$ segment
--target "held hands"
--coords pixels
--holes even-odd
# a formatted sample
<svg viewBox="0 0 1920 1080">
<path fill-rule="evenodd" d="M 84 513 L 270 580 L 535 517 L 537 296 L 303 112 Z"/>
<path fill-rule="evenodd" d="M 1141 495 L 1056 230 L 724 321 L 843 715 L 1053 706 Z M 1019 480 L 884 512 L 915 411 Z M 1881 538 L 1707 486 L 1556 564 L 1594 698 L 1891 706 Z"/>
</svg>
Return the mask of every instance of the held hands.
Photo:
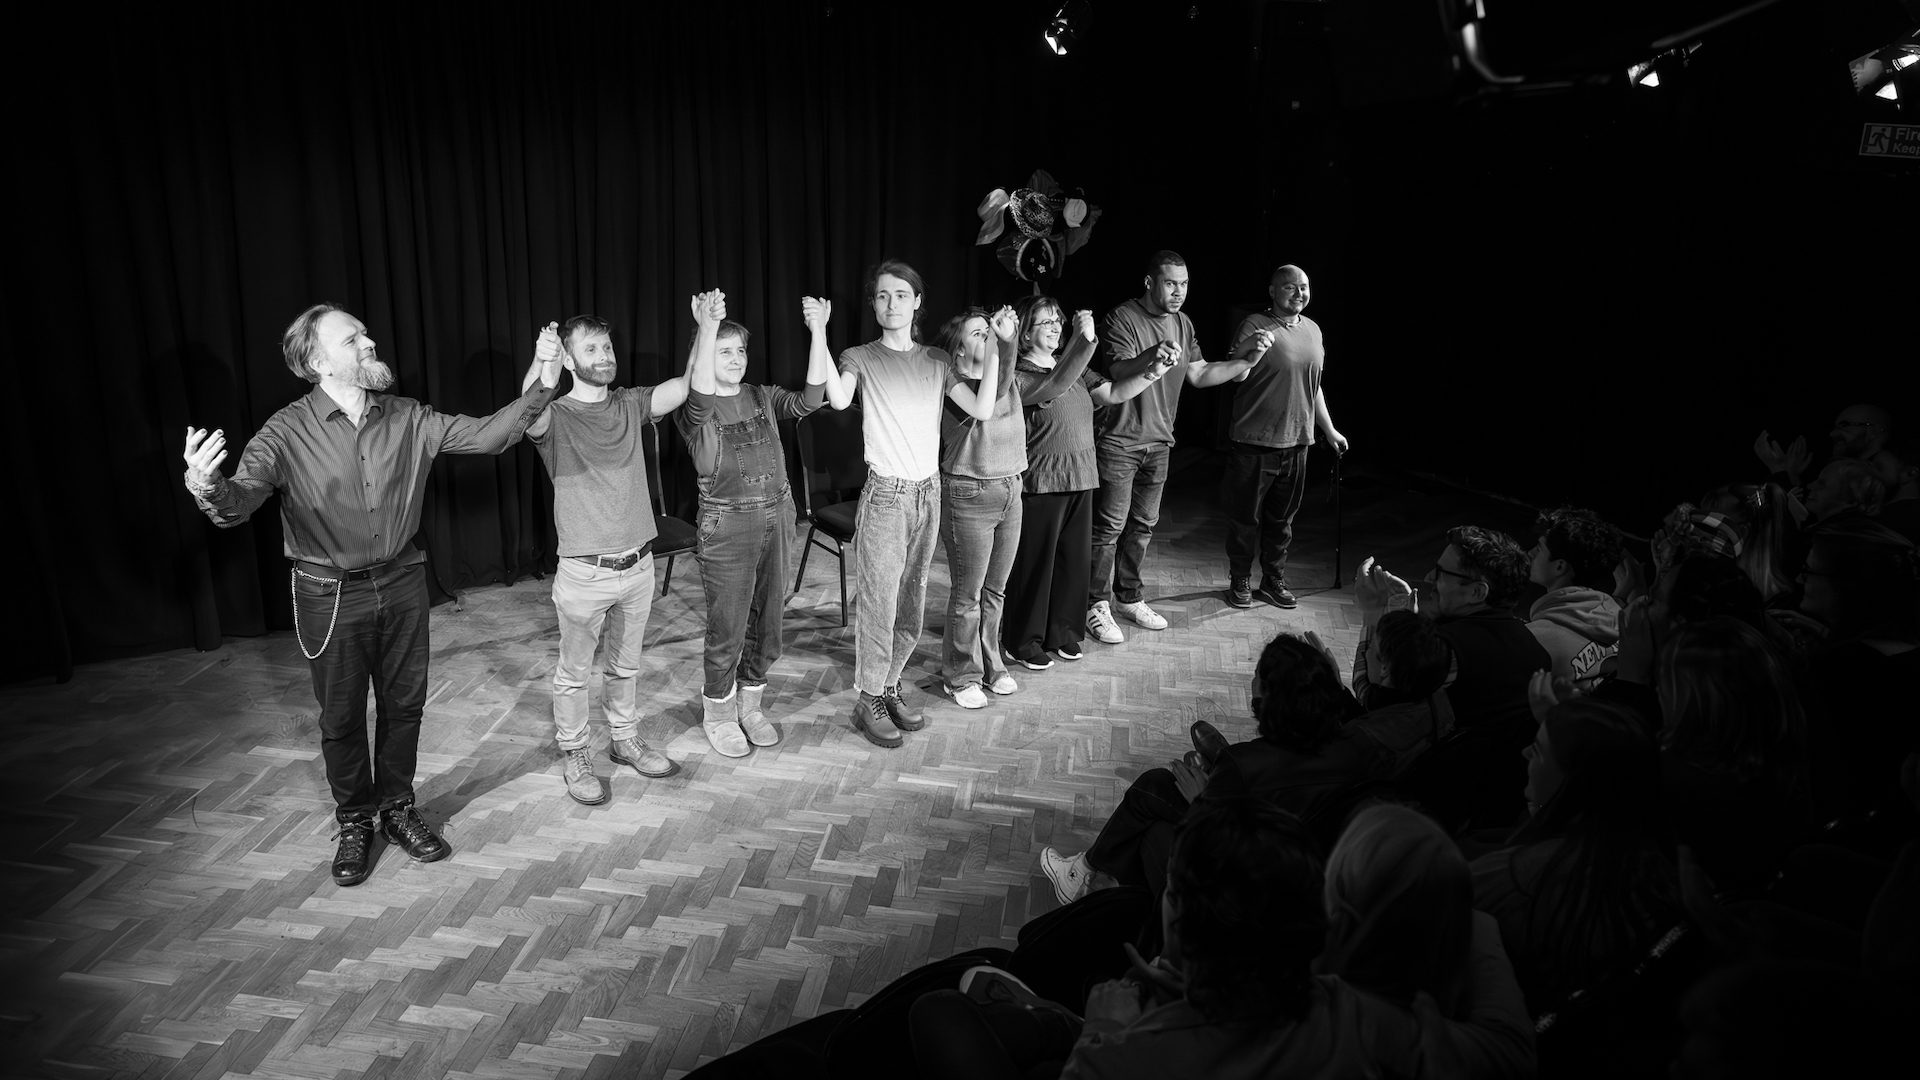
<svg viewBox="0 0 1920 1080">
<path fill-rule="evenodd" d="M 803 296 L 801 302 L 803 321 L 810 330 L 817 333 L 824 330 L 830 318 L 831 303 L 827 300 Z"/>
<path fill-rule="evenodd" d="M 1073 330 L 1090 343 L 1097 343 L 1097 336 L 1094 323 L 1093 313 L 1089 310 L 1079 310 L 1074 313 L 1073 320 Z"/>
<path fill-rule="evenodd" d="M 558 322 L 550 322 L 541 330 L 536 343 L 536 362 L 544 366 L 559 363 L 562 355 L 562 344 L 558 332 Z"/>
<path fill-rule="evenodd" d="M 1245 358 L 1250 364 L 1258 362 L 1274 345 L 1275 337 L 1271 330 L 1264 328 L 1257 330 L 1249 340 L 1250 346 Z"/>
<path fill-rule="evenodd" d="M 226 455 L 223 431 L 217 429 L 209 434 L 206 430 L 188 427 L 183 456 L 187 466 L 186 481 L 189 486 L 205 487 L 220 480 L 219 467 Z"/>
<path fill-rule="evenodd" d="M 994 332 L 1001 342 L 1011 342 L 1017 333 L 1020 319 L 1011 306 L 1002 306 L 992 317 L 991 324 Z"/>
<path fill-rule="evenodd" d="M 1170 368 L 1179 362 L 1182 354 L 1182 348 L 1178 343 L 1170 340 L 1160 342 L 1156 347 L 1155 366 L 1163 369 Z"/>
<path fill-rule="evenodd" d="M 704 327 L 710 325 L 717 325 L 726 318 L 725 293 L 719 289 L 693 295 L 691 302 L 692 313 L 697 325 Z"/>
</svg>

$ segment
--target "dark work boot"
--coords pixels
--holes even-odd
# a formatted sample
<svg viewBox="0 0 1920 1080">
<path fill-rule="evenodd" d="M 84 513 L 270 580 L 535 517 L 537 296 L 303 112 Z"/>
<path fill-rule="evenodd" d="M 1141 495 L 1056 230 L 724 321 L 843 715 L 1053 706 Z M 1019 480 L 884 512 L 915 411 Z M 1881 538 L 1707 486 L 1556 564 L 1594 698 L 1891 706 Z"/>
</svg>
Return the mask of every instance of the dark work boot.
<svg viewBox="0 0 1920 1080">
<path fill-rule="evenodd" d="M 369 876 L 372 863 L 372 844 L 376 817 L 371 811 L 341 816 L 337 821 L 337 835 L 338 845 L 331 871 L 334 882 L 341 887 L 352 887 L 362 882 Z"/>
<path fill-rule="evenodd" d="M 411 859 L 422 862 L 438 861 L 450 854 L 450 847 L 420 816 L 414 804 L 409 802 L 388 809 L 382 815 L 382 832 L 388 842 L 403 849 Z"/>
</svg>

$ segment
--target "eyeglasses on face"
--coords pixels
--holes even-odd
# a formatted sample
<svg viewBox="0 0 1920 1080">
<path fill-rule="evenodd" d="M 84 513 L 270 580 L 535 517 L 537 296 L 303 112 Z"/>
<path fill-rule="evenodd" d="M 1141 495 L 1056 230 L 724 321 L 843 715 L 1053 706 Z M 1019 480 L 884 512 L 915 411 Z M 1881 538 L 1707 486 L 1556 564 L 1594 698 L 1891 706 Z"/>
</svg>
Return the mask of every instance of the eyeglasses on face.
<svg viewBox="0 0 1920 1080">
<path fill-rule="evenodd" d="M 1468 583 L 1484 583 L 1485 580 L 1466 573 L 1449 569 L 1436 562 L 1432 567 L 1428 576 L 1429 580 L 1437 580 L 1440 575 L 1444 575 L 1458 578 Z"/>
<path fill-rule="evenodd" d="M 1055 316 L 1048 316 L 1033 321 L 1031 325 L 1036 329 L 1047 327 L 1059 327 L 1063 325 L 1063 320 Z"/>
</svg>

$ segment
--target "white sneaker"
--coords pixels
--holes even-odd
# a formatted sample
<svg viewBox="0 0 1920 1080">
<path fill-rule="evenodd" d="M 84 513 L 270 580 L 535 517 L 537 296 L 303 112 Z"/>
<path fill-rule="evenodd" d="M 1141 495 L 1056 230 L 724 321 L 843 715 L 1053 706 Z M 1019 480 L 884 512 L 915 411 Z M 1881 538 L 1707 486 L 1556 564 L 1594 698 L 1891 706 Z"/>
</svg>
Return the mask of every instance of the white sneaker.
<svg viewBox="0 0 1920 1080">
<path fill-rule="evenodd" d="M 985 693 L 977 682 L 956 690 L 949 686 L 948 691 L 956 703 L 967 709 L 979 709 L 987 706 L 988 700 Z"/>
<path fill-rule="evenodd" d="M 1107 644 L 1119 644 L 1124 642 L 1124 636 L 1113 619 L 1108 601 L 1098 601 L 1089 608 L 1086 619 L 1087 632 L 1096 639 Z"/>
<path fill-rule="evenodd" d="M 996 695 L 1005 696 L 1018 692 L 1018 684 L 1009 673 L 1003 673 L 988 685 L 988 689 Z"/>
<path fill-rule="evenodd" d="M 1084 853 L 1070 857 L 1063 856 L 1050 846 L 1043 849 L 1041 861 L 1043 871 L 1053 885 L 1058 900 L 1063 906 L 1074 902 L 1087 894 L 1091 880 L 1092 872 L 1086 861 Z"/>
<path fill-rule="evenodd" d="M 1168 625 L 1167 620 L 1148 606 L 1145 601 L 1130 603 L 1121 603 L 1116 605 L 1119 612 L 1138 625 L 1146 629 L 1158 631 L 1165 629 Z"/>
</svg>

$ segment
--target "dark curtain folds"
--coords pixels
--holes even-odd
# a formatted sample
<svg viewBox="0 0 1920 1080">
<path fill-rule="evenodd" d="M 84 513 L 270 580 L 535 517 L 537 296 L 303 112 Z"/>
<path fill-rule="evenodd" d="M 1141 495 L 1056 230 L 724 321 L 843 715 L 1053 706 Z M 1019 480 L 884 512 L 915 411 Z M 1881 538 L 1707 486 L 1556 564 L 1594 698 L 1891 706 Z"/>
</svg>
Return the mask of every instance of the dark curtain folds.
<svg viewBox="0 0 1920 1080">
<path fill-rule="evenodd" d="M 727 289 L 730 314 L 754 330 L 750 378 L 797 386 L 806 366 L 800 296 L 831 298 L 835 350 L 873 336 L 858 290 L 863 269 L 886 254 L 908 259 L 927 277 L 926 329 L 966 303 L 1008 300 L 1027 291 L 972 243 L 979 198 L 1044 166 L 1112 201 L 1157 182 L 1128 166 L 1136 150 L 1114 140 L 1129 118 L 1090 107 L 1135 79 L 1124 64 L 1103 75 L 1050 63 L 1031 20 L 967 5 L 726 3 L 554 7 L 495 4 L 318 10 L 293 20 L 255 5 L 190 22 L 149 12 L 90 29 L 88 77 L 49 69 L 35 79 L 41 168 L 28 175 L 25 310 L 59 329 L 61 367 L 83 385 L 85 405 L 31 408 L 9 443 L 37 467 L 13 541 L 25 562 L 77 568 L 36 580 L 4 677 L 57 672 L 66 664 L 261 633 L 289 626 L 277 500 L 240 529 L 214 530 L 181 488 L 181 444 L 188 425 L 225 429 L 234 450 L 307 385 L 285 370 L 277 343 L 288 320 L 314 301 L 336 300 L 361 317 L 400 379 L 395 390 L 446 411 L 484 415 L 516 394 L 540 326 L 588 310 L 614 322 L 623 384 L 652 384 L 684 368 L 693 291 Z M 434 469 L 420 539 L 446 588 L 512 580 L 551 566 L 551 491 L 533 448 L 522 445 L 497 458 L 444 458 Z M 1130 226 L 1107 222 L 1069 268 L 1074 283 L 1130 294 L 1144 252 L 1178 242 L 1137 215 Z M 664 497 L 684 515 L 694 496 L 683 447 L 668 433 Z M 1180 116 L 1186 104 L 1140 105 L 1135 117 Z"/>
</svg>

